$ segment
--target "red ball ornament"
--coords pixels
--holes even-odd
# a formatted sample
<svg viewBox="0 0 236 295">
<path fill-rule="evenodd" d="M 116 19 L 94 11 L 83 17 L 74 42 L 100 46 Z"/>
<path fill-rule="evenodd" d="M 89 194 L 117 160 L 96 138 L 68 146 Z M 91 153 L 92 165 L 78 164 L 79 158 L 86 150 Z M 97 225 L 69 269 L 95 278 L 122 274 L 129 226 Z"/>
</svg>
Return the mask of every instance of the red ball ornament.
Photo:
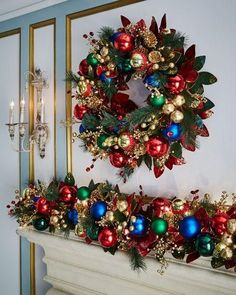
<svg viewBox="0 0 236 295">
<path fill-rule="evenodd" d="M 120 33 L 115 39 L 113 43 L 115 48 L 120 51 L 124 52 L 128 52 L 132 50 L 134 46 L 134 40 L 132 36 L 126 33 Z"/>
<path fill-rule="evenodd" d="M 46 198 L 42 197 L 40 197 L 36 204 L 36 208 L 38 212 L 39 213 L 45 215 L 49 215 L 50 213 L 50 203 Z"/>
<path fill-rule="evenodd" d="M 162 217 L 166 212 L 170 211 L 171 203 L 167 198 L 164 198 L 158 197 L 154 199 L 152 203 L 152 206 L 155 212 L 155 216 L 158 217 Z"/>
<path fill-rule="evenodd" d="M 87 107 L 79 105 L 80 104 L 76 104 L 74 108 L 74 117 L 79 120 L 82 120 L 84 115 L 85 115 L 86 112 L 87 114 L 88 109 Z"/>
<path fill-rule="evenodd" d="M 229 219 L 229 215 L 223 212 L 219 212 L 221 213 L 217 213 L 212 219 L 211 217 L 211 226 L 213 230 L 217 235 L 221 236 L 226 232 L 227 228 L 227 222 Z"/>
<path fill-rule="evenodd" d="M 184 78 L 181 75 L 177 74 L 176 76 L 172 77 L 171 76 L 168 80 L 168 84 L 167 82 L 166 88 L 168 88 L 171 94 L 178 94 L 182 92 L 185 88 L 186 83 L 185 82 Z"/>
<path fill-rule="evenodd" d="M 119 151 L 115 151 L 117 152 L 114 152 L 109 156 L 110 162 L 113 166 L 117 168 L 121 168 L 125 166 L 126 165 L 128 161 L 128 157 L 123 153 Z"/>
<path fill-rule="evenodd" d="M 59 199 L 61 202 L 68 203 L 75 203 L 76 199 L 76 197 L 77 189 L 75 187 L 71 186 L 64 186 L 60 189 L 59 193 L 60 197 L 59 195 Z"/>
<path fill-rule="evenodd" d="M 85 75 L 88 75 L 89 70 L 89 66 L 86 59 L 84 59 L 80 62 L 78 74 L 83 75 L 81 76 Z"/>
<path fill-rule="evenodd" d="M 161 138 L 156 137 L 152 137 L 147 141 L 146 146 L 146 150 L 147 152 L 150 156 L 158 158 L 164 156 L 168 151 L 168 144 L 166 140 Z"/>
<path fill-rule="evenodd" d="M 102 229 L 98 236 L 98 240 L 102 247 L 107 248 L 108 248 L 112 247 L 116 245 L 118 241 L 118 238 L 116 230 L 114 228 L 110 228 L 106 227 Z"/>
</svg>

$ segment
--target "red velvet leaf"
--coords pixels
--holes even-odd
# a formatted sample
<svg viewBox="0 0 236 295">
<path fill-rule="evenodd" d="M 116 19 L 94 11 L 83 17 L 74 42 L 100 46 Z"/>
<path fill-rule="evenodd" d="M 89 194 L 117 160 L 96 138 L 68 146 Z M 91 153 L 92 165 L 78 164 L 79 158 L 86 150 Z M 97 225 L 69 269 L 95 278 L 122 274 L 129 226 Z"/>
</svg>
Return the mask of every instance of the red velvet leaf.
<svg viewBox="0 0 236 295">
<path fill-rule="evenodd" d="M 199 252 L 197 251 L 191 253 L 187 256 L 186 261 L 186 263 L 190 263 L 199 258 L 200 256 Z"/>
<path fill-rule="evenodd" d="M 185 57 L 188 59 L 192 59 L 195 58 L 195 44 L 194 44 L 188 48 L 185 53 Z"/>
<path fill-rule="evenodd" d="M 160 177 L 163 173 L 164 171 L 164 167 L 160 168 L 161 167 L 154 166 L 154 174 L 156 178 Z"/>
<path fill-rule="evenodd" d="M 131 24 L 130 20 L 126 17 L 122 15 L 121 16 L 121 21 L 123 26 L 125 27 L 129 25 L 130 24 Z"/>
<path fill-rule="evenodd" d="M 174 163 L 173 157 L 168 157 L 170 158 L 166 161 L 165 166 L 170 170 L 172 170 Z"/>
<path fill-rule="evenodd" d="M 226 261 L 225 264 L 225 268 L 228 269 L 233 268 L 236 264 L 234 261 L 235 260 L 228 260 L 230 261 Z"/>
<path fill-rule="evenodd" d="M 186 149 L 193 152 L 196 150 L 196 146 L 195 146 L 191 144 L 187 144 L 185 139 L 184 136 L 182 136 L 181 141 L 181 143 L 185 149 Z"/>
<path fill-rule="evenodd" d="M 141 29 L 145 29 L 146 28 L 146 24 L 144 20 L 142 19 L 135 24 Z"/>
<path fill-rule="evenodd" d="M 151 24 L 149 30 L 150 28 L 150 32 L 151 30 L 155 35 L 156 37 L 158 34 L 158 25 L 156 21 L 155 17 L 152 16 L 152 19 Z"/>
<path fill-rule="evenodd" d="M 197 210 L 194 215 L 201 223 L 203 227 L 208 227 L 210 220 L 209 216 L 205 208 L 201 208 Z"/>
<path fill-rule="evenodd" d="M 166 16 L 166 14 L 164 14 L 161 21 L 160 27 L 160 31 L 161 31 L 167 27 Z"/>
<path fill-rule="evenodd" d="M 92 242 L 92 240 L 88 237 L 86 237 L 85 240 L 87 244 L 91 244 Z"/>
<path fill-rule="evenodd" d="M 203 137 L 209 137 L 209 132 L 206 126 L 204 124 L 202 127 L 198 129 L 198 134 Z"/>
</svg>

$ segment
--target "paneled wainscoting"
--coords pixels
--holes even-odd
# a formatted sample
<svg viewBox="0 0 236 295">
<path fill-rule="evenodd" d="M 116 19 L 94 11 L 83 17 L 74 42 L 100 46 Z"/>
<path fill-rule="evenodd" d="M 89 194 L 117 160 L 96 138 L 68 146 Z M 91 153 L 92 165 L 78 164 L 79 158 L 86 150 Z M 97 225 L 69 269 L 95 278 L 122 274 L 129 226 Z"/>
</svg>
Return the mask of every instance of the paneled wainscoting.
<svg viewBox="0 0 236 295">
<path fill-rule="evenodd" d="M 232 272 L 227 271 L 223 269 L 217 270 L 210 269 L 210 260 L 205 258 L 198 260 L 190 265 L 169 258 L 169 266 L 164 275 L 160 275 L 156 271 L 159 266 L 156 260 L 152 257 L 146 258 L 147 268 L 146 272 L 137 273 L 130 270 L 128 258 L 124 252 L 117 252 L 113 258 L 109 253 L 105 253 L 98 245 L 87 245 L 71 234 L 70 238 L 66 239 L 61 235 L 38 232 L 32 229 L 19 229 L 18 234 L 43 247 L 45 254 L 43 260 L 47 266 L 47 274 L 44 279 L 53 286 L 47 293 L 47 295 L 62 295 L 70 294 L 89 295 L 93 294 L 100 295 L 119 295 L 121 294 L 126 295 L 189 294 L 194 295 L 200 294 L 204 295 L 231 294 L 235 294 L 236 284 L 236 275 Z"/>
</svg>

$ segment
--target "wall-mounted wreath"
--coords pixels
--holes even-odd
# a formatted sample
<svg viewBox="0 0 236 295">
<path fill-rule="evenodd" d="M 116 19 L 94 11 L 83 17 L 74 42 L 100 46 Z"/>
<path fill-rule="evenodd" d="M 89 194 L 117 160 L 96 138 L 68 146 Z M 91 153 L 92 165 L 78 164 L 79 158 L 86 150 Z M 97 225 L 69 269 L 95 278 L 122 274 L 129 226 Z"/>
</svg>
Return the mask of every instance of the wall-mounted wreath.
<svg viewBox="0 0 236 295">
<path fill-rule="evenodd" d="M 150 170 L 153 169 L 155 176 L 159 177 L 164 172 L 164 168 L 172 169 L 173 165 L 180 165 L 184 163 L 182 148 L 193 151 L 197 148 L 197 136 L 209 136 L 208 130 L 202 121 L 211 115 L 214 105 L 211 100 L 205 97 L 203 85 L 207 85 L 217 82 L 215 76 L 205 71 L 200 71 L 205 62 L 205 56 L 195 56 L 195 44 L 184 51 L 186 37 L 173 29 L 167 29 L 165 14 L 159 28 L 153 16 L 149 29 L 143 19 L 133 25 L 126 17 L 121 16 L 122 28 L 115 30 L 109 27 L 103 27 L 98 34 L 98 39 L 94 38 L 93 31 L 83 37 L 89 41 L 91 48 L 87 57 L 81 61 L 77 75 L 71 72 L 67 73 L 67 79 L 73 82 L 76 87 L 76 92 L 75 96 L 77 103 L 74 108 L 74 118 L 81 123 L 78 136 L 84 143 L 86 150 L 92 154 L 95 159 L 109 159 L 112 166 L 122 169 L 119 174 L 125 178 L 144 162 Z M 132 79 L 136 80 L 141 79 L 149 94 L 143 98 L 143 103 L 140 107 L 126 92 L 129 88 L 128 82 Z"/>
</svg>

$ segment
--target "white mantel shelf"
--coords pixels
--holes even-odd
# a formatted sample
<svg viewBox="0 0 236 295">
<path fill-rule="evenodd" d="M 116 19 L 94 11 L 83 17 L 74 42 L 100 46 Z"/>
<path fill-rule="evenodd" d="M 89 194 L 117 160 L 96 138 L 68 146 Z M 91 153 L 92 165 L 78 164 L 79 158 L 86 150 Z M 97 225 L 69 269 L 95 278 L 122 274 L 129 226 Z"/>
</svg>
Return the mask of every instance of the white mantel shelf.
<svg viewBox="0 0 236 295">
<path fill-rule="evenodd" d="M 63 295 L 70 294 L 89 295 L 93 294 L 100 295 L 151 295 L 184 294 L 199 295 L 236 294 L 236 275 L 232 272 L 222 270 L 213 270 L 210 266 L 210 259 L 198 259 L 195 263 L 189 264 L 170 259 L 168 268 L 163 276 L 159 275 L 156 271 L 159 266 L 156 260 L 151 257 L 146 257 L 147 268 L 146 272 L 137 273 L 130 270 L 128 258 L 125 253 L 118 251 L 115 256 L 104 252 L 101 247 L 94 245 L 88 245 L 72 236 L 67 240 L 61 235 L 54 235 L 44 232 L 39 232 L 28 228 L 26 229 L 18 229 L 18 234 L 32 242 L 42 246 L 45 252 L 45 256 L 43 259 L 47 266 L 47 274 L 44 279 L 53 286 L 47 293 L 47 295 Z"/>
</svg>

